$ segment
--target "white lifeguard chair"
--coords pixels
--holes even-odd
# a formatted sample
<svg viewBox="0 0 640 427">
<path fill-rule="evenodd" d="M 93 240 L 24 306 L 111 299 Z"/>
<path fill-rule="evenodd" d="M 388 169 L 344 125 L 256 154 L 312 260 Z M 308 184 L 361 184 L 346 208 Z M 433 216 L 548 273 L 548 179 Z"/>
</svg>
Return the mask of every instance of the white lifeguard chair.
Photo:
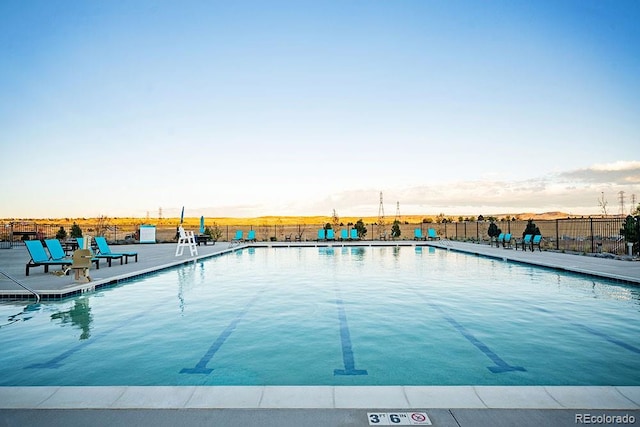
<svg viewBox="0 0 640 427">
<path fill-rule="evenodd" d="M 175 256 L 182 256 L 185 247 L 189 247 L 190 254 L 191 256 L 198 255 L 197 248 L 196 239 L 193 231 L 185 231 L 181 225 L 178 230 L 179 232 L 179 237 L 177 246 Z"/>
</svg>

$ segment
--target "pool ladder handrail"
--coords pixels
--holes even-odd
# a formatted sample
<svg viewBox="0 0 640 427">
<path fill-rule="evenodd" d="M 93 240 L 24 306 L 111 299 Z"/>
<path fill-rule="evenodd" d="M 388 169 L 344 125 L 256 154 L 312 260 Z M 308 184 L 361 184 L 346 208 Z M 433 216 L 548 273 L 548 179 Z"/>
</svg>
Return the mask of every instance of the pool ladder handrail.
<svg viewBox="0 0 640 427">
<path fill-rule="evenodd" d="M 5 272 L 1 270 L 0 269 L 0 273 L 8 279 L 34 295 L 35 295 L 36 299 L 36 303 L 39 303 L 41 298 L 39 294 L 32 289 L 25 285 L 20 282 Z"/>
</svg>

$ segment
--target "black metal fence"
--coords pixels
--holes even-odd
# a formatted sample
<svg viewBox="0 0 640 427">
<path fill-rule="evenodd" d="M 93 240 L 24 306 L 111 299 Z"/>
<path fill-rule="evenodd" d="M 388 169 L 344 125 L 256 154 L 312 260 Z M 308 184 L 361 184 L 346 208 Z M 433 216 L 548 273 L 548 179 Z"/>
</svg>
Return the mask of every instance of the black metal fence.
<svg viewBox="0 0 640 427">
<path fill-rule="evenodd" d="M 71 232 L 72 224 L 68 223 L 60 224 L 49 223 L 41 224 L 35 222 L 23 221 L 18 222 L 0 223 L 0 249 L 7 249 L 18 245 L 22 245 L 24 240 L 30 240 L 37 239 L 41 240 L 55 238 L 62 227 L 69 238 Z M 126 231 L 115 226 L 107 226 L 100 224 L 96 224 L 86 227 L 82 230 L 92 235 L 99 235 L 107 237 L 110 241 L 115 241 L 125 238 Z M 137 227 L 132 225 L 124 228 L 133 230 Z"/>
<path fill-rule="evenodd" d="M 627 252 L 626 242 L 620 232 L 626 219 L 620 217 L 610 218 L 593 218 L 592 217 L 549 220 L 536 220 L 535 224 L 540 230 L 543 237 L 541 249 L 587 253 L 606 252 L 616 254 L 623 254 Z M 227 241 L 232 240 L 237 230 L 242 230 L 246 238 L 248 230 L 255 230 L 257 241 L 313 241 L 317 239 L 317 231 L 325 224 L 278 224 L 246 225 L 239 224 L 215 227 L 220 233 L 218 240 Z M 448 223 L 400 223 L 400 240 L 413 240 L 417 228 L 424 237 L 429 228 L 433 228 L 440 237 L 454 240 L 486 243 L 490 241 L 488 230 L 490 222 L 486 221 Z M 72 224 L 37 224 L 33 222 L 0 223 L 0 248 L 8 248 L 20 244 L 22 240 L 55 238 L 60 227 L 64 227 L 69 236 Z M 138 228 L 137 224 L 115 226 L 96 223 L 90 226 L 84 225 L 83 232 L 89 235 L 102 235 L 112 242 L 131 241 L 132 237 L 137 237 L 136 232 Z M 495 222 L 504 233 L 511 233 L 515 239 L 521 238 L 527 224 L 523 219 L 514 221 L 501 221 Z M 367 228 L 366 240 L 390 239 L 391 224 L 383 226 L 375 223 L 364 224 Z M 168 242 L 174 239 L 176 231 L 175 225 L 159 225 L 156 230 L 157 242 Z M 335 233 L 338 239 L 342 228 L 353 228 L 352 223 L 339 226 Z"/>
<path fill-rule="evenodd" d="M 627 251 L 626 242 L 620 232 L 625 220 L 624 218 L 573 218 L 550 220 L 538 220 L 534 223 L 540 230 L 543 237 L 541 248 L 551 249 L 560 251 L 589 253 L 606 252 L 616 254 L 622 254 Z M 436 224 L 429 224 L 429 226 L 436 229 L 441 235 L 454 240 L 476 241 L 480 243 L 489 241 L 488 230 L 490 222 L 471 222 Z M 510 233 L 516 238 L 522 238 L 528 221 L 517 221 L 501 221 L 496 223 L 503 232 Z"/>
</svg>

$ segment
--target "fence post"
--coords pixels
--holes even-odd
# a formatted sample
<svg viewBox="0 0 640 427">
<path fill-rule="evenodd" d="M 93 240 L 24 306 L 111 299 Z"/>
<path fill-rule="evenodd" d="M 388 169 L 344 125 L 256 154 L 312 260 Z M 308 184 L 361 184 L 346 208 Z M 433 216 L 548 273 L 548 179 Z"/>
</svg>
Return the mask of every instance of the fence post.
<svg viewBox="0 0 640 427">
<path fill-rule="evenodd" d="M 593 253 L 595 252 L 595 248 L 593 226 L 593 218 L 591 217 L 589 217 L 590 221 L 590 226 L 591 244 L 591 253 Z"/>
<path fill-rule="evenodd" d="M 639 247 L 638 249 L 640 252 L 640 215 L 636 215 L 635 217 L 636 223 L 636 228 L 637 242 Z M 633 251 L 632 252 L 633 254 Z"/>
</svg>

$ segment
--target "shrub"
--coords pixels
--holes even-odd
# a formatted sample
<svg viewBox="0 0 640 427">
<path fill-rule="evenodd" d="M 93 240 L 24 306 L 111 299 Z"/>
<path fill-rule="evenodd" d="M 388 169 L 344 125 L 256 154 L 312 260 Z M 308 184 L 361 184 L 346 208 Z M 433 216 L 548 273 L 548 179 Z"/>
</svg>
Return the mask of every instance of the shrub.
<svg viewBox="0 0 640 427">
<path fill-rule="evenodd" d="M 76 238 L 83 237 L 82 231 L 79 225 L 76 225 L 78 224 L 74 222 L 71 229 L 71 234 L 70 234 L 72 238 Z"/>
<path fill-rule="evenodd" d="M 491 238 L 499 236 L 500 233 L 502 232 L 500 228 L 493 222 L 491 222 L 488 228 L 488 234 Z"/>
<path fill-rule="evenodd" d="M 539 229 L 535 224 L 532 219 L 529 219 L 527 223 L 526 227 L 522 234 L 523 237 L 528 234 L 535 235 L 540 235 L 541 233 Z"/>
<path fill-rule="evenodd" d="M 357 230 L 357 234 L 360 239 L 364 238 L 367 232 L 367 228 L 366 228 L 362 219 L 359 219 L 353 227 Z"/>
<path fill-rule="evenodd" d="M 391 235 L 393 239 L 399 238 L 401 234 L 400 226 L 400 222 L 397 220 L 396 219 L 393 223 L 391 230 Z"/>
<path fill-rule="evenodd" d="M 56 235 L 56 239 L 61 240 L 65 240 L 67 237 L 67 233 L 63 226 L 62 225 L 58 231 L 57 231 Z"/>
<path fill-rule="evenodd" d="M 624 237 L 625 241 L 629 243 L 634 243 L 634 246 L 637 246 L 640 239 L 638 219 L 635 218 L 629 214 L 626 218 L 622 228 L 620 230 L 620 235 Z"/>
</svg>

